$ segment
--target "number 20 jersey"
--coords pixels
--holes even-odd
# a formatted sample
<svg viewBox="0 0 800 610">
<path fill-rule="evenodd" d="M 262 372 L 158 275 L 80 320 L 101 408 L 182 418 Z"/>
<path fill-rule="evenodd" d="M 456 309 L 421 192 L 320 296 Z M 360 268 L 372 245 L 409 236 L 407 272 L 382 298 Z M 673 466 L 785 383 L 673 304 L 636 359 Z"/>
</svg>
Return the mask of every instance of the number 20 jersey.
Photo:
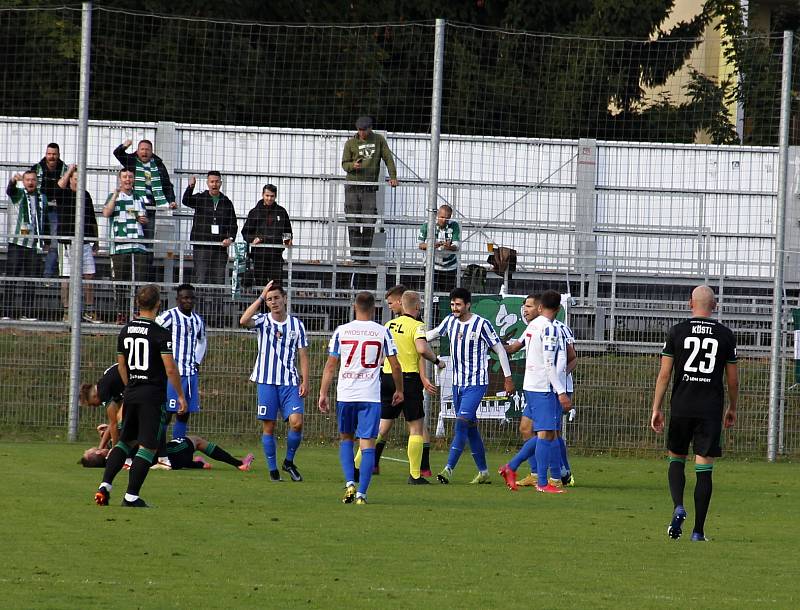
<svg viewBox="0 0 800 610">
<path fill-rule="evenodd" d="M 375 322 L 355 320 L 336 328 L 329 344 L 329 354 L 339 358 L 339 371 L 337 389 L 337 402 L 369 402 L 380 403 L 380 372 L 384 357 L 397 354 L 397 349 L 389 329 Z"/>
<path fill-rule="evenodd" d="M 145 318 L 137 318 L 125 325 L 119 334 L 117 342 L 117 352 L 125 357 L 129 379 L 127 391 L 140 386 L 154 386 L 166 392 L 167 380 L 166 372 L 161 355 L 166 353 L 172 355 L 172 339 L 171 332 L 162 327 L 153 320 Z"/>
<path fill-rule="evenodd" d="M 724 406 L 724 391 L 723 380 L 726 364 L 737 362 L 735 336 L 726 326 L 707 318 L 693 318 L 672 326 L 661 354 L 673 358 L 673 386 L 671 402 L 671 416 L 713 418 L 721 418 Z"/>
</svg>

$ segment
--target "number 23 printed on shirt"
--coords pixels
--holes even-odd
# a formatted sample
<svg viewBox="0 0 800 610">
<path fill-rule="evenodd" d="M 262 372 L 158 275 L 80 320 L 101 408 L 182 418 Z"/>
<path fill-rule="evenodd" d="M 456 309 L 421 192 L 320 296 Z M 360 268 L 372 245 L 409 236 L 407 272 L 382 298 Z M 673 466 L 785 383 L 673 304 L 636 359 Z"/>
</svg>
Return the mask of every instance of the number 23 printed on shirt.
<svg viewBox="0 0 800 610">
<path fill-rule="evenodd" d="M 684 371 L 690 372 L 713 373 L 715 366 L 718 347 L 718 340 L 713 338 L 708 337 L 701 339 L 698 337 L 690 336 L 685 338 L 684 343 L 684 349 L 692 350 L 684 366 Z M 702 358 L 696 366 L 695 361 L 699 354 Z M 700 355 L 701 349 L 703 353 Z"/>
</svg>

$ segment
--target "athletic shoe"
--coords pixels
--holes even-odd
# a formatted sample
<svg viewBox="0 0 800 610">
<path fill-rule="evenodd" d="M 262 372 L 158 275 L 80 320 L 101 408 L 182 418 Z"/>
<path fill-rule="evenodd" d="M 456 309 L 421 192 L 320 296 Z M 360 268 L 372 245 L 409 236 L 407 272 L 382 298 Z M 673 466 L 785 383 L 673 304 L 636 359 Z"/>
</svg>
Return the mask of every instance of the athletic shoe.
<svg viewBox="0 0 800 610">
<path fill-rule="evenodd" d="M 451 469 L 447 466 L 441 471 L 441 472 L 437 474 L 437 480 L 442 484 L 449 484 L 453 473 Z"/>
<path fill-rule="evenodd" d="M 200 456 L 195 456 L 193 459 L 194 462 L 202 463 L 203 465 L 203 469 L 211 469 L 212 465 L 211 464 L 207 462 Z"/>
<path fill-rule="evenodd" d="M 376 465 L 374 465 L 372 472 L 373 475 L 380 475 L 380 467 L 377 463 Z"/>
<path fill-rule="evenodd" d="M 426 479 L 421 476 L 418 478 L 414 478 L 413 476 L 409 475 L 407 483 L 410 485 L 428 485 L 431 483 Z"/>
<path fill-rule="evenodd" d="M 303 481 L 303 477 L 302 477 L 294 463 L 286 460 L 285 459 L 282 466 L 282 470 L 288 473 L 292 481 L 297 482 Z"/>
<path fill-rule="evenodd" d="M 672 519 L 667 531 L 669 538 L 676 540 L 680 538 L 682 534 L 682 523 L 687 518 L 687 514 L 683 506 L 677 506 L 673 513 Z"/>
<path fill-rule="evenodd" d="M 561 480 L 562 486 L 567 487 L 575 487 L 575 481 L 574 477 L 571 472 L 560 478 Z"/>
<path fill-rule="evenodd" d="M 356 487 L 353 485 L 346 485 L 344 494 L 342 498 L 342 502 L 346 504 L 354 502 L 356 493 Z"/>
<path fill-rule="evenodd" d="M 355 504 L 358 505 L 365 505 L 367 504 L 367 500 L 365 496 L 360 496 L 355 499 Z"/>
<path fill-rule="evenodd" d="M 538 483 L 538 479 L 535 474 L 530 474 L 525 477 L 519 481 L 516 482 L 518 487 L 528 486 L 535 487 Z"/>
<path fill-rule="evenodd" d="M 254 456 L 251 452 L 242 460 L 242 464 L 237 468 L 241 471 L 246 472 L 250 471 L 252 462 L 254 461 Z"/>
<path fill-rule="evenodd" d="M 34 322 L 38 320 L 36 317 L 26 316 L 22 316 L 18 319 L 23 322 Z"/>
<path fill-rule="evenodd" d="M 478 472 L 475 477 L 471 480 L 469 484 L 475 485 L 476 484 L 491 484 L 492 482 L 490 476 L 488 472 Z"/>
<path fill-rule="evenodd" d="M 550 484 L 543 486 L 537 484 L 536 487 L 537 492 L 552 494 L 558 494 L 567 493 L 564 489 L 554 486 Z"/>
<path fill-rule="evenodd" d="M 508 488 L 512 491 L 517 491 L 518 489 L 516 478 L 516 472 L 512 470 L 508 464 L 500 467 L 498 473 L 502 476 L 505 481 Z"/>
<path fill-rule="evenodd" d="M 133 501 L 128 501 L 123 498 L 121 505 L 123 507 L 148 508 L 150 506 L 140 497 Z"/>
<path fill-rule="evenodd" d="M 564 487 L 560 478 L 557 479 L 551 478 L 548 479 L 548 484 L 554 487 L 560 488 Z"/>
<path fill-rule="evenodd" d="M 97 505 L 102 506 L 108 506 L 110 497 L 110 493 L 105 487 L 100 487 L 94 496 L 94 500 Z"/>
<path fill-rule="evenodd" d="M 67 323 L 69 323 L 70 319 L 69 312 L 65 310 L 62 317 L 62 322 Z"/>
<path fill-rule="evenodd" d="M 101 324 L 102 322 L 96 315 L 95 313 L 91 312 L 85 312 L 82 316 L 83 321 L 94 324 Z"/>
<path fill-rule="evenodd" d="M 420 476 L 426 478 L 432 477 L 433 475 L 432 471 L 429 469 L 424 469 L 420 471 Z"/>
<path fill-rule="evenodd" d="M 159 470 L 172 470 L 171 464 L 168 457 L 162 456 L 157 459 L 156 463 L 151 465 L 150 469 Z"/>
<path fill-rule="evenodd" d="M 281 476 L 279 470 L 275 469 L 276 470 L 270 470 L 269 473 L 269 480 L 272 482 L 280 482 L 282 481 Z"/>
<path fill-rule="evenodd" d="M 126 458 L 125 463 L 124 461 L 123 468 L 124 470 L 128 470 L 131 468 L 132 464 L 132 458 Z"/>
<path fill-rule="evenodd" d="M 695 532 L 693 532 L 691 537 L 691 541 L 694 542 L 708 542 L 711 540 L 707 538 L 702 534 Z"/>
</svg>

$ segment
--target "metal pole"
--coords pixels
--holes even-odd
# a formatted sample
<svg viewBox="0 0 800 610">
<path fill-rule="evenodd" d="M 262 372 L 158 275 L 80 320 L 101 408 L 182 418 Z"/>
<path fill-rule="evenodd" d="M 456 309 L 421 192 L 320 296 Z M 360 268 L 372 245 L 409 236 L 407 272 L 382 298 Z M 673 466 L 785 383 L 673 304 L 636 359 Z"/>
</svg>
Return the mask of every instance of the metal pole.
<svg viewBox="0 0 800 610">
<path fill-rule="evenodd" d="M 437 18 L 435 28 L 434 68 L 432 89 L 431 108 L 431 130 L 428 198 L 427 241 L 425 276 L 425 300 L 424 323 L 428 329 L 433 327 L 434 270 L 437 204 L 438 200 L 438 183 L 439 153 L 441 129 L 441 105 L 443 84 L 445 20 Z"/>
<path fill-rule="evenodd" d="M 79 401 L 82 304 L 83 287 L 82 283 L 83 263 L 84 229 L 88 134 L 91 31 L 92 2 L 84 2 L 82 6 L 82 19 L 78 143 L 78 178 L 75 214 L 75 231 L 70 249 L 71 268 L 70 283 L 71 338 L 70 361 L 70 378 L 68 432 L 69 442 L 77 441 L 79 418 Z"/>
<path fill-rule="evenodd" d="M 783 48 L 781 103 L 779 138 L 779 163 L 775 255 L 775 275 L 773 287 L 772 346 L 771 353 L 767 460 L 773 463 L 776 459 L 777 453 L 778 429 L 782 382 L 781 376 L 783 283 L 785 259 L 785 234 L 789 141 L 789 128 L 791 93 L 791 66 L 793 46 L 793 35 L 791 31 L 784 31 Z"/>
</svg>

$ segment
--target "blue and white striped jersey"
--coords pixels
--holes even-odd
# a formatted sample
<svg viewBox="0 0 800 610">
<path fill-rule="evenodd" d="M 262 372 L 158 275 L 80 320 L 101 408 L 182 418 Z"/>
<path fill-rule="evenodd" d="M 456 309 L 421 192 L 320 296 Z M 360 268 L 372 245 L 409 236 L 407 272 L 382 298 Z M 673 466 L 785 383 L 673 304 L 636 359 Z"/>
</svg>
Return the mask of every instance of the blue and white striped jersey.
<svg viewBox="0 0 800 610">
<path fill-rule="evenodd" d="M 252 330 L 257 333 L 258 343 L 258 352 L 250 381 L 263 384 L 296 386 L 300 384 L 300 378 L 296 365 L 297 350 L 307 348 L 308 344 L 306 331 L 302 322 L 296 317 L 289 315 L 284 322 L 278 322 L 274 320 L 271 313 L 265 314 L 260 313 L 252 318 L 253 325 Z"/>
<path fill-rule="evenodd" d="M 160 314 L 156 320 L 159 325 L 171 331 L 172 337 L 173 356 L 181 376 L 189 376 L 197 373 L 197 365 L 202 362 L 207 346 L 207 336 L 204 322 L 200 316 L 194 312 L 187 316 L 180 311 L 177 306 Z"/>
<path fill-rule="evenodd" d="M 559 331 L 562 338 L 561 343 L 565 356 L 567 352 L 567 346 L 572 345 L 574 346 L 574 335 L 571 329 L 562 321 L 555 319 L 552 323 Z M 574 382 L 572 373 L 566 374 L 566 380 L 565 384 L 567 393 L 571 393 L 574 392 Z"/>
<path fill-rule="evenodd" d="M 453 386 L 462 387 L 488 384 L 488 349 L 501 342 L 490 322 L 474 313 L 467 322 L 461 323 L 452 313 L 442 321 L 429 335 L 447 336 L 450 341 L 450 349 L 453 371 Z"/>
</svg>

